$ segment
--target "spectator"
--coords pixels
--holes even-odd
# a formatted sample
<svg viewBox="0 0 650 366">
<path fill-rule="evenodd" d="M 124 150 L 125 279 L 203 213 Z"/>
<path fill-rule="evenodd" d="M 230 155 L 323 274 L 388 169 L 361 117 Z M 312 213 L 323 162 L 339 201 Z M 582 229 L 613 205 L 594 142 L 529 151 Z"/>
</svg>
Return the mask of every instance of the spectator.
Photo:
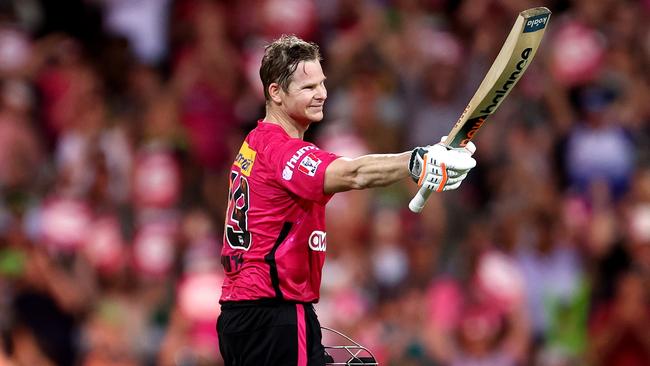
<svg viewBox="0 0 650 366">
<path fill-rule="evenodd" d="M 633 271 L 628 271 L 620 276 L 617 281 L 615 297 L 607 303 L 596 309 L 592 319 L 590 333 L 592 340 L 589 355 L 589 363 L 595 365 L 621 366 L 646 365 L 650 362 L 650 340 L 647 330 L 650 325 L 650 309 L 648 300 L 647 289 L 644 284 L 644 279 L 640 274 Z"/>
<path fill-rule="evenodd" d="M 421 215 L 410 214 L 405 204 L 413 193 L 406 184 L 383 190 L 351 192 L 335 196 L 328 206 L 328 251 L 318 312 L 322 323 L 345 331 L 375 352 L 381 364 L 434 365 L 444 359 L 467 363 L 476 358 L 541 365 L 644 362 L 643 301 L 649 301 L 641 288 L 649 283 L 650 123 L 650 46 L 650 1 L 453 1 L 163 0 L 102 0 L 86 1 L 0 0 L 0 332 L 3 336 L 0 362 L 31 365 L 84 364 L 221 364 L 214 345 L 213 304 L 219 285 L 201 291 L 205 283 L 218 282 L 223 273 L 213 253 L 220 249 L 229 179 L 226 170 L 242 137 L 252 128 L 265 103 L 258 72 L 264 44 L 281 32 L 294 33 L 323 45 L 323 63 L 330 104 L 325 107 L 330 120 L 305 137 L 337 155 L 358 156 L 378 151 L 399 151 L 446 133 L 456 120 L 500 48 L 516 13 L 527 7 L 546 5 L 554 12 L 545 40 L 525 76 L 478 136 L 478 166 L 456 194 L 431 198 Z M 486 305 L 484 289 L 505 293 L 520 286 L 526 297 L 525 308 Z M 476 251 L 487 255 L 490 278 L 478 291 L 472 279 L 481 264 Z M 519 285 L 503 286 L 503 279 L 515 278 L 519 266 L 525 279 Z M 432 332 L 449 344 L 431 353 Z M 463 325 L 485 324 L 484 332 L 463 332 Z M 507 340 L 521 333 L 521 345 Z"/>
</svg>

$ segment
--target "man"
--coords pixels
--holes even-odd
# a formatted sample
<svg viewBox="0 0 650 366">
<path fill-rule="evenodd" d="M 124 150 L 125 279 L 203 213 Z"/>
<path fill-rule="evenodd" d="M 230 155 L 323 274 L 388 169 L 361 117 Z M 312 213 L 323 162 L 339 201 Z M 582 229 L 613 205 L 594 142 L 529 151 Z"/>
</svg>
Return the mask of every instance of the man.
<svg viewBox="0 0 650 366">
<path fill-rule="evenodd" d="M 409 177 L 432 190 L 443 191 L 457 188 L 475 163 L 472 157 L 473 145 L 467 150 L 448 150 L 440 145 L 430 146 L 399 154 L 366 155 L 352 160 L 322 150 L 302 139 L 310 124 L 322 120 L 324 103 L 327 95 L 318 46 L 291 36 L 283 36 L 266 47 L 260 70 L 266 101 L 266 116 L 246 138 L 232 166 L 221 262 L 226 274 L 220 299 L 222 311 L 217 324 L 220 350 L 227 366 L 237 365 L 320 366 L 325 364 L 319 323 L 312 304 L 319 300 L 319 289 L 326 248 L 325 219 L 325 205 L 335 192 L 385 186 Z"/>
</svg>

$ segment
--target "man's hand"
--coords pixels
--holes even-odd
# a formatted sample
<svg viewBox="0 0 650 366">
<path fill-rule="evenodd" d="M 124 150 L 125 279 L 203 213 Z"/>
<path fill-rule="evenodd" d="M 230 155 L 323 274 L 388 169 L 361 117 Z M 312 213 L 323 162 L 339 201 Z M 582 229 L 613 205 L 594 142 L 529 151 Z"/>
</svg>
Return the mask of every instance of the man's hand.
<svg viewBox="0 0 650 366">
<path fill-rule="evenodd" d="M 423 186 L 429 190 L 440 192 L 457 189 L 465 178 L 468 172 L 476 165 L 476 161 L 471 157 L 476 149 L 475 145 L 470 141 L 465 148 L 450 149 L 440 143 L 432 146 L 418 147 L 412 151 L 409 163 L 409 169 L 412 177 L 419 187 Z"/>
</svg>

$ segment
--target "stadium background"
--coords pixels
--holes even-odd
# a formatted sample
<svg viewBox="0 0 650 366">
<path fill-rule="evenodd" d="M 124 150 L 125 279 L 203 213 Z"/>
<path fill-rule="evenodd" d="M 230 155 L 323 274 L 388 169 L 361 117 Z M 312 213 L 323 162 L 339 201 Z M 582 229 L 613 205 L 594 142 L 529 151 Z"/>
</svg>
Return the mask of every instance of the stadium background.
<svg viewBox="0 0 650 366">
<path fill-rule="evenodd" d="M 415 191 L 411 181 L 388 188 L 338 194 L 328 206 L 328 256 L 318 311 L 322 324 L 347 332 L 374 351 L 383 365 L 441 365 L 454 358 L 454 365 L 501 364 L 512 358 L 522 365 L 591 365 L 626 366 L 650 364 L 650 143 L 650 25 L 650 1 L 598 0 L 531 1 L 513 0 L 249 0 L 233 1 L 187 0 L 1 0 L 0 7 L 0 328 L 3 340 L 0 356 L 1 365 L 220 365 L 214 329 L 221 274 L 219 256 L 227 188 L 226 173 L 241 140 L 263 114 L 263 99 L 257 74 L 264 43 L 282 33 L 292 33 L 321 44 L 329 94 L 324 121 L 310 129 L 307 137 L 323 148 L 348 156 L 379 152 L 398 152 L 431 142 L 448 131 L 481 80 L 520 10 L 544 4 L 554 12 L 540 52 L 523 79 L 476 139 L 478 166 L 458 191 L 431 197 L 422 215 L 410 214 L 406 204 Z"/>
</svg>

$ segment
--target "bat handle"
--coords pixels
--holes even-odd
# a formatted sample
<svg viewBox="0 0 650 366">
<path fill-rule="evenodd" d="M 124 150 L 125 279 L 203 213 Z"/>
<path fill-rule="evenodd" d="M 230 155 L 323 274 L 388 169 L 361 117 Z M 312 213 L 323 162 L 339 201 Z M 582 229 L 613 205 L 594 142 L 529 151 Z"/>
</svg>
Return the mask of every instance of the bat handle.
<svg viewBox="0 0 650 366">
<path fill-rule="evenodd" d="M 423 186 L 421 186 L 418 191 L 409 204 L 409 208 L 412 212 L 417 213 L 421 212 L 425 204 L 427 199 L 432 191 Z"/>
</svg>

